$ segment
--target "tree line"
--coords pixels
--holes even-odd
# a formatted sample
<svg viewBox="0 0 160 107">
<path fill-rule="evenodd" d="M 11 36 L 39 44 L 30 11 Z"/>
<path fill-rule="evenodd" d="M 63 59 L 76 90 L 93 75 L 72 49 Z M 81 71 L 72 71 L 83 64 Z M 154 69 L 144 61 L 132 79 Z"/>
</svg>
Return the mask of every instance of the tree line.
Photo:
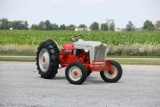
<svg viewBox="0 0 160 107">
<path fill-rule="evenodd" d="M 87 26 L 85 24 L 81 24 L 78 26 L 73 25 L 75 24 L 65 25 L 66 24 L 59 25 L 55 23 L 52 23 L 48 20 L 44 21 L 42 21 L 38 24 L 32 24 L 30 28 L 30 29 L 37 30 L 75 30 L 76 27 L 81 28 L 87 28 Z M 29 26 L 27 21 L 17 20 L 19 21 L 7 21 L 9 20 L 5 18 L 1 18 L 3 19 L 0 19 L 0 29 L 13 29 L 24 30 L 28 30 Z M 113 19 L 107 19 L 105 23 L 100 24 L 97 22 L 93 22 L 89 27 L 91 30 L 96 31 L 100 30 L 105 31 L 115 31 L 115 24 Z M 142 30 L 148 31 L 159 30 L 160 32 L 160 19 L 158 22 L 157 20 L 155 24 L 153 24 L 150 20 L 146 20 L 143 25 Z M 123 29 L 120 30 L 127 31 L 135 31 L 136 29 L 134 25 L 130 20 L 126 25 L 127 26 Z"/>
<path fill-rule="evenodd" d="M 27 30 L 28 28 L 28 23 L 29 22 L 20 20 L 18 21 L 7 21 L 9 20 L 5 18 L 1 18 L 3 19 L 0 19 L 0 29 L 10 29 L 10 28 L 14 29 L 23 30 Z"/>
</svg>

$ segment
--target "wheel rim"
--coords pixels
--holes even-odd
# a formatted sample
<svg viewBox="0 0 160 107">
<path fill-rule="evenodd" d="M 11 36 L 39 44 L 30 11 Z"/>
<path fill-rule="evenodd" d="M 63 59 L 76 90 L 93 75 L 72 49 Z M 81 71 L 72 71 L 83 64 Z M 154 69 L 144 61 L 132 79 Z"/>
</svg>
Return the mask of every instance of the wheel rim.
<svg viewBox="0 0 160 107">
<path fill-rule="evenodd" d="M 72 81 L 76 81 L 80 80 L 82 76 L 82 72 L 80 68 L 76 66 L 74 66 L 70 68 L 69 71 L 69 77 Z"/>
<path fill-rule="evenodd" d="M 40 51 L 39 56 L 39 63 L 40 69 L 44 72 L 46 72 L 48 70 L 50 62 L 49 55 L 48 51 L 44 48 Z"/>
<path fill-rule="evenodd" d="M 118 74 L 118 70 L 116 66 L 112 65 L 111 66 L 111 67 L 114 72 L 113 74 L 109 73 L 109 68 L 108 71 L 104 71 L 104 75 L 108 78 L 111 79 L 115 78 Z"/>
</svg>

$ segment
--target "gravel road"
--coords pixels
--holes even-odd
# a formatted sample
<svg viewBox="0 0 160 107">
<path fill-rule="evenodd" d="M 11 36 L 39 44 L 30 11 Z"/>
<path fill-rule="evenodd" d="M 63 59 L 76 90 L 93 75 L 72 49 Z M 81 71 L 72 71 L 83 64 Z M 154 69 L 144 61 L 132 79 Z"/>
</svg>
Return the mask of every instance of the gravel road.
<svg viewBox="0 0 160 107">
<path fill-rule="evenodd" d="M 73 85 L 68 82 L 65 77 L 64 73 L 64 69 L 59 70 L 59 71 L 55 78 L 49 80 L 41 78 L 36 69 L 36 66 L 34 62 L 7 62 L 1 61 L 0 64 L 0 106 L 5 107 L 159 107 L 160 105 L 160 66 L 135 65 L 122 65 L 123 71 L 123 75 L 121 79 L 116 83 L 105 83 L 100 77 L 99 73 L 92 73 L 86 80 L 83 85 Z"/>
</svg>

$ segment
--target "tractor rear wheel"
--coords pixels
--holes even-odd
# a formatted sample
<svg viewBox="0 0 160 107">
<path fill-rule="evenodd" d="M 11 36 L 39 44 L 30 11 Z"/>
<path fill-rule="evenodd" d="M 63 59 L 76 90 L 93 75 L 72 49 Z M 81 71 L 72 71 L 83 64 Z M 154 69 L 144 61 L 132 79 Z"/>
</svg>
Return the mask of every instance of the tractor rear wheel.
<svg viewBox="0 0 160 107">
<path fill-rule="evenodd" d="M 101 71 L 100 74 L 102 79 L 106 82 L 111 82 L 112 83 L 116 82 L 121 78 L 122 74 L 122 70 L 121 66 L 118 62 L 112 61 L 110 62 L 111 66 L 107 71 Z"/>
<path fill-rule="evenodd" d="M 73 62 L 69 64 L 66 69 L 65 72 L 66 77 L 68 81 L 72 84 L 81 84 L 86 80 L 87 76 L 87 71 L 84 65 L 80 62 Z"/>
<path fill-rule="evenodd" d="M 39 72 L 40 75 L 41 73 L 41 77 L 46 79 L 50 79 L 54 77 L 55 77 L 55 76 L 57 72 L 58 67 L 59 69 L 59 50 L 56 43 L 52 40 L 49 39 L 43 42 L 39 45 L 38 50 L 36 54 L 37 54 L 36 61 L 37 69 Z"/>
</svg>

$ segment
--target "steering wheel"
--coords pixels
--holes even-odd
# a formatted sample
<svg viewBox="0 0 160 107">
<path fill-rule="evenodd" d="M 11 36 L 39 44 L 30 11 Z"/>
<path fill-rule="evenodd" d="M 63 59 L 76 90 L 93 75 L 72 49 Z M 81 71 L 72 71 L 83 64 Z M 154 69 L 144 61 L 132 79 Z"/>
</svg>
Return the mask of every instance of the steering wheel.
<svg viewBox="0 0 160 107">
<path fill-rule="evenodd" d="M 70 39 L 71 42 L 75 42 L 79 40 L 79 39 L 83 39 L 84 37 L 81 35 L 77 36 L 72 36 Z"/>
</svg>

